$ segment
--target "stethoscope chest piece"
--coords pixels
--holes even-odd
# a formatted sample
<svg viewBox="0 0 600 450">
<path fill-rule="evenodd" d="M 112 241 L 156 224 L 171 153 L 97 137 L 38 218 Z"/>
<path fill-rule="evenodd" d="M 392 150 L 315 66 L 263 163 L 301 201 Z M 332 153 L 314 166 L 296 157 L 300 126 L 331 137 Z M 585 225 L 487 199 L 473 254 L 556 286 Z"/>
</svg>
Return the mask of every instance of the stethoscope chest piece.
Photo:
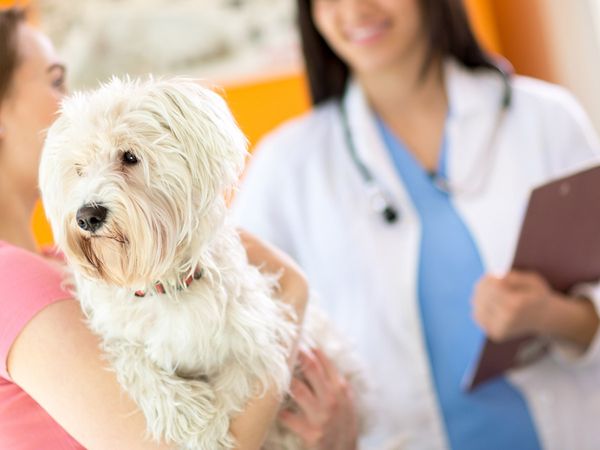
<svg viewBox="0 0 600 450">
<path fill-rule="evenodd" d="M 382 214 L 385 220 L 388 224 L 393 224 L 398 221 L 399 216 L 398 211 L 392 206 L 388 206 L 383 210 Z"/>
<path fill-rule="evenodd" d="M 368 187 L 370 196 L 370 206 L 373 211 L 384 219 L 386 223 L 393 224 L 397 222 L 400 216 L 397 209 L 386 196 L 382 189 L 377 185 L 373 183 L 369 183 Z"/>
</svg>

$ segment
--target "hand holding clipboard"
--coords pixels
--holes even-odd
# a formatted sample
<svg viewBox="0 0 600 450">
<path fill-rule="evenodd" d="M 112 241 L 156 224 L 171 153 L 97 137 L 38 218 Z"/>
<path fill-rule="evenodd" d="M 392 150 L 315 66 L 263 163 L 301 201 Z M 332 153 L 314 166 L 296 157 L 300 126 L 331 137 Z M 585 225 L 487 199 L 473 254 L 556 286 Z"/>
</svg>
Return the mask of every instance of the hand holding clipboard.
<svg viewBox="0 0 600 450">
<path fill-rule="evenodd" d="M 512 269 L 537 272 L 546 279 L 553 289 L 566 294 L 578 283 L 600 281 L 600 165 L 556 180 L 534 189 L 531 194 L 513 262 Z M 543 356 L 547 349 L 547 342 L 532 335 L 499 343 L 487 339 L 477 360 L 471 369 L 465 374 L 464 385 L 465 389 L 472 390 L 482 383 L 502 374 L 507 370 L 528 364 Z"/>
</svg>

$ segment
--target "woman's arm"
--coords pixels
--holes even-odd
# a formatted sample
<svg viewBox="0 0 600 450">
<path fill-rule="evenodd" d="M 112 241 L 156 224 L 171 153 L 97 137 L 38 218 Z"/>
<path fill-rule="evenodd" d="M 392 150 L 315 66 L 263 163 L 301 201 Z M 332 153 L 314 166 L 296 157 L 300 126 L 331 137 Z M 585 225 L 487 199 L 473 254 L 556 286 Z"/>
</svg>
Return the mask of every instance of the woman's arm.
<svg viewBox="0 0 600 450">
<path fill-rule="evenodd" d="M 538 328 L 540 330 L 540 334 L 544 334 L 552 338 L 565 341 L 575 345 L 584 351 L 588 348 L 595 336 L 599 325 L 599 318 L 594 305 L 589 299 L 581 297 L 569 297 L 555 292 L 543 315 L 541 315 Z"/>
<path fill-rule="evenodd" d="M 263 271 L 267 273 L 281 273 L 279 280 L 280 298 L 285 302 L 290 304 L 296 310 L 298 322 L 302 323 L 303 318 L 308 297 L 308 283 L 301 270 L 295 262 L 285 253 L 273 246 L 261 240 L 254 235 L 241 229 L 239 233 L 250 263 L 258 267 Z"/>
<path fill-rule="evenodd" d="M 307 448 L 318 450 L 322 449 L 333 450 L 355 450 L 358 437 L 358 417 L 355 409 L 352 389 L 348 382 L 322 351 L 318 349 L 312 350 L 305 349 L 299 356 L 301 374 L 295 374 L 291 384 L 291 394 L 294 398 L 298 407 L 297 411 L 282 411 L 279 417 L 281 423 L 299 436 Z M 295 304 L 296 309 L 304 311 L 305 301 L 297 305 L 298 299 L 303 300 L 308 296 L 307 284 L 304 278 L 297 276 L 299 270 L 293 261 L 286 255 L 273 248 L 268 248 L 247 232 L 241 232 L 241 236 L 248 251 L 251 263 L 258 266 L 262 265 L 265 271 L 272 272 L 283 269 L 280 285 L 283 290 L 284 300 Z M 253 430 L 261 430 L 265 427 L 258 424 L 252 425 L 248 407 L 242 425 L 249 434 Z M 262 256 L 265 251 L 278 254 L 277 264 L 270 263 Z M 256 418 L 260 421 L 266 419 L 267 414 L 257 414 Z M 292 367 L 295 363 L 295 350 L 289 360 Z M 268 398 L 263 408 L 268 408 Z M 237 430 L 232 427 L 235 436 Z"/>
<path fill-rule="evenodd" d="M 281 276 L 279 280 L 280 298 L 294 308 L 298 324 L 302 323 L 308 297 L 308 285 L 301 271 L 290 257 L 274 247 L 267 244 L 248 232 L 240 231 L 240 236 L 248 254 L 249 262 L 267 273 L 275 273 L 281 271 Z M 271 391 L 261 398 L 255 398 L 246 407 L 243 414 L 232 420 L 230 430 L 237 440 L 239 450 L 259 449 L 277 413 L 281 399 L 277 392 Z M 290 353 L 289 362 L 290 368 L 295 366 L 297 351 L 296 344 Z"/>
<path fill-rule="evenodd" d="M 163 443 L 153 443 L 145 438 L 145 419 L 134 403 L 121 389 L 114 375 L 108 368 L 99 349 L 99 340 L 86 326 L 78 302 L 72 299 L 53 303 L 42 310 L 26 325 L 11 347 L 8 360 L 8 369 L 14 382 L 21 387 L 49 413 L 54 419 L 85 447 L 91 449 L 123 448 L 132 449 L 166 449 L 170 447 Z M 255 238 L 248 236 L 244 238 L 250 261 L 256 263 L 263 262 L 266 270 L 276 271 L 283 269 L 281 284 L 281 297 L 295 308 L 299 321 L 303 318 L 308 292 L 305 280 L 294 264 L 283 254 L 264 245 Z M 238 440 L 240 449 L 258 449 L 278 408 L 279 401 L 274 392 L 261 398 L 252 400 L 245 411 L 232 422 L 231 431 Z"/>
<path fill-rule="evenodd" d="M 90 449 L 124 448 L 131 449 L 168 449 L 166 445 L 155 444 L 144 438 L 145 428 L 145 419 L 134 403 L 121 389 L 113 373 L 109 371 L 99 349 L 99 339 L 87 328 L 78 302 L 71 299 L 51 304 L 38 313 L 25 327 L 12 345 L 8 360 L 8 370 L 13 380 L 37 402 L 68 432 L 80 443 Z"/>
</svg>

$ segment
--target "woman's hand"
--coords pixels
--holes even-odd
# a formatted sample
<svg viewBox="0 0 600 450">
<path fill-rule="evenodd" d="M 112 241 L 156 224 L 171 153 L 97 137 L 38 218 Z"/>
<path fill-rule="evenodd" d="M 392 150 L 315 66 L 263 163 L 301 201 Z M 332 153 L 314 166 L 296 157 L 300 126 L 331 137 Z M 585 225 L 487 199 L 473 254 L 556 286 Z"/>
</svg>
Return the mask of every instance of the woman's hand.
<svg viewBox="0 0 600 450">
<path fill-rule="evenodd" d="M 308 448 L 318 450 L 354 450 L 356 446 L 358 430 L 357 420 L 352 389 L 347 381 L 320 349 L 309 351 L 300 350 L 298 359 L 300 364 L 301 373 L 292 380 L 291 389 L 291 394 L 298 408 L 296 411 L 285 410 L 281 412 L 279 417 L 282 424 L 299 436 Z"/>
<path fill-rule="evenodd" d="M 473 299 L 473 311 L 475 320 L 486 332 L 489 337 L 497 342 L 529 334 L 538 334 L 542 332 L 541 313 L 546 310 L 554 299 L 552 290 L 543 278 L 534 273 L 512 271 L 503 278 L 499 278 L 489 275 L 483 277 L 476 286 Z"/>
<path fill-rule="evenodd" d="M 598 324 L 598 316 L 592 303 L 588 299 L 567 297 L 553 290 L 542 276 L 534 272 L 512 271 L 502 278 L 486 275 L 480 280 L 475 289 L 473 300 L 473 317 L 491 339 L 499 342 L 531 334 L 548 336 L 552 338 L 566 340 L 578 345 L 585 349 L 594 337 Z"/>
</svg>

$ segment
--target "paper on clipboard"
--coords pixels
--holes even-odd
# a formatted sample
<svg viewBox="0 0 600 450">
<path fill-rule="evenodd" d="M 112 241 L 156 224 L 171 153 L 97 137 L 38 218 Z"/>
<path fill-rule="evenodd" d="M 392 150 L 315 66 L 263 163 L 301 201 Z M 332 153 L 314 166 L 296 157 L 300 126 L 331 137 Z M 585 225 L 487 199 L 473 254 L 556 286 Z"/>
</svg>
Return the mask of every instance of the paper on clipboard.
<svg viewBox="0 0 600 450">
<path fill-rule="evenodd" d="M 513 269 L 534 271 L 542 275 L 555 290 L 566 293 L 577 283 L 600 281 L 600 166 L 596 166 L 556 180 L 536 188 L 531 193 L 512 266 Z M 499 343 L 486 339 L 478 357 L 463 379 L 463 387 L 469 392 L 484 382 L 502 374 L 507 370 L 524 366 L 543 356 L 548 346 L 544 340 L 530 336 Z"/>
</svg>

